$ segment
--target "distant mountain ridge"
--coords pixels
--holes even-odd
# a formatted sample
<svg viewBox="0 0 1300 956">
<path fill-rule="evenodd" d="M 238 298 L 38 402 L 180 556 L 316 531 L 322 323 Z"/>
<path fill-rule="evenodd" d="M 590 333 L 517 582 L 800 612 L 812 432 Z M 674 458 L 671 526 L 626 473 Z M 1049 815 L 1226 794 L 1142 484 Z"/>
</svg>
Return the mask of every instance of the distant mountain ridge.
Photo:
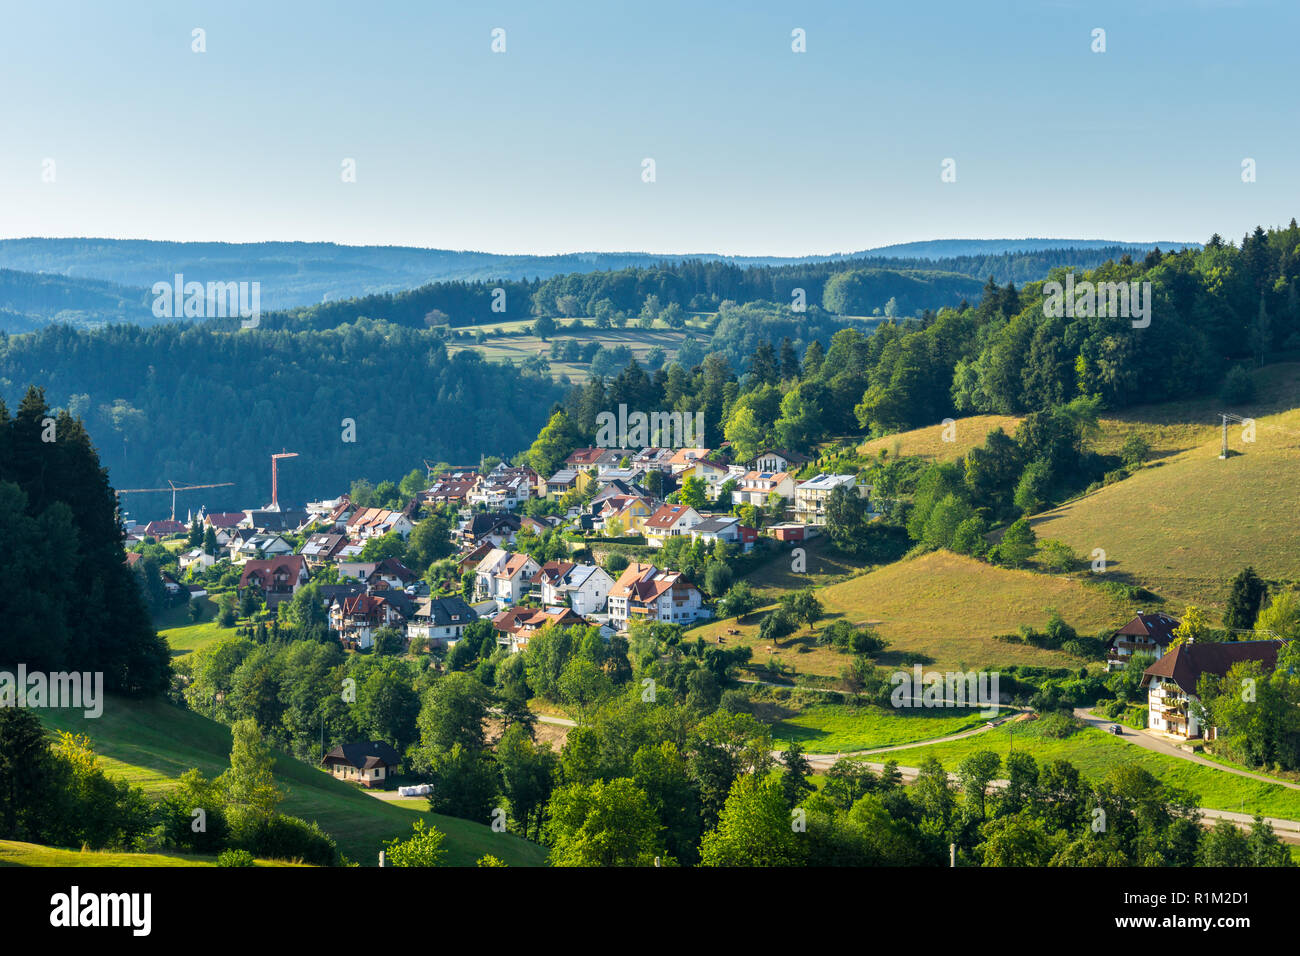
<svg viewBox="0 0 1300 956">
<path fill-rule="evenodd" d="M 108 311 L 135 313 L 134 303 L 157 282 L 169 282 L 179 272 L 190 282 L 260 281 L 262 309 L 277 310 L 406 290 L 436 282 L 541 279 L 567 274 L 651 267 L 662 262 L 723 261 L 741 268 L 792 265 L 867 258 L 939 261 L 956 256 L 985 256 L 1066 248 L 1086 249 L 1117 248 L 1144 253 L 1156 245 L 1167 249 L 1199 244 L 1178 242 L 1130 243 L 1090 239 L 949 239 L 914 242 L 849 253 L 800 257 L 728 256 L 714 253 L 664 254 L 641 252 L 581 252 L 551 256 L 515 255 L 396 246 L 348 246 L 322 242 L 221 243 L 89 238 L 23 238 L 0 240 L 0 269 L 96 280 L 123 286 L 119 293 L 133 305 Z M 116 320 L 131 320 L 125 315 L 115 315 Z"/>
</svg>

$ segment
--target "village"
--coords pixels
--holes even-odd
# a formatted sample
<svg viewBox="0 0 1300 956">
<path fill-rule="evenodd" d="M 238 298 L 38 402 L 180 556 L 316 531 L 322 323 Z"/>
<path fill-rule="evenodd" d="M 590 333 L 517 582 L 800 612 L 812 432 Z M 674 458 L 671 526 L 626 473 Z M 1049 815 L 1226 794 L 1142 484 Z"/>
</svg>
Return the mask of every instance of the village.
<svg viewBox="0 0 1300 956">
<path fill-rule="evenodd" d="M 668 562 L 633 560 L 621 568 L 578 557 L 619 544 L 662 554 L 674 539 L 726 556 L 750 554 L 762 536 L 767 547 L 792 547 L 821 533 L 826 521 L 826 500 L 833 487 L 849 487 L 868 503 L 870 490 L 852 474 L 815 474 L 801 480 L 794 477 L 810 460 L 792 451 L 770 449 L 741 464 L 723 463 L 708 448 L 587 449 L 574 450 L 555 473 L 544 477 L 528 466 L 499 463 L 489 470 L 456 469 L 428 475 L 428 485 L 400 508 L 360 507 L 346 494 L 294 508 L 279 503 L 233 512 L 195 511 L 186 523 L 174 518 L 127 524 L 126 547 L 192 535 L 203 542 L 176 553 L 176 571 L 161 570 L 162 585 L 174 601 L 208 598 L 207 581 L 229 569 L 238 571 L 237 599 L 261 601 L 270 614 L 310 582 L 317 580 L 331 630 L 347 650 L 370 651 L 380 629 L 396 629 L 404 635 L 404 650 L 451 650 L 472 622 L 490 618 L 500 645 L 518 653 L 535 633 L 548 626 L 598 626 L 607 640 L 637 621 L 672 623 L 687 628 L 714 615 L 712 602 L 700 585 Z M 447 516 L 452 576 L 432 581 L 394 557 L 366 561 L 367 544 L 391 534 L 407 541 L 418 523 L 434 514 Z M 562 536 L 570 556 L 541 562 L 519 547 L 520 537 Z M 683 490 L 706 503 L 695 506 L 681 499 Z M 134 565 L 142 555 L 129 549 L 127 563 Z"/>
</svg>

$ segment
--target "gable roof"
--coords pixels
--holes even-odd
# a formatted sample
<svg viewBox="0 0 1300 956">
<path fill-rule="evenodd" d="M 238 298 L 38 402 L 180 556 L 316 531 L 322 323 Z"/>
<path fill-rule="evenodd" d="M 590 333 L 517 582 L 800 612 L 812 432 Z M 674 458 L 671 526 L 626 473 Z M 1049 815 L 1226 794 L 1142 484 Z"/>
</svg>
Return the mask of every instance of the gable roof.
<svg viewBox="0 0 1300 956">
<path fill-rule="evenodd" d="M 691 529 L 692 533 L 708 534 L 720 532 L 739 524 L 740 519 L 735 516 L 707 516 Z"/>
<path fill-rule="evenodd" d="M 322 762 L 343 762 L 360 769 L 371 769 L 377 766 L 395 766 L 401 763 L 400 754 L 390 745 L 382 741 L 370 741 L 345 744 L 336 747 L 322 758 Z"/>
<path fill-rule="evenodd" d="M 1172 679 L 1185 693 L 1195 693 L 1200 677 L 1206 673 L 1224 676 L 1234 664 L 1244 661 L 1259 661 L 1269 669 L 1276 664 L 1278 652 L 1285 641 L 1270 639 L 1256 641 L 1183 643 L 1168 652 L 1143 672 L 1142 686 L 1147 686 L 1152 678 Z"/>
<path fill-rule="evenodd" d="M 755 463 L 762 458 L 772 456 L 777 456 L 792 464 L 806 464 L 812 459 L 802 454 L 779 448 L 768 448 L 760 451 L 750 460 Z"/>
<path fill-rule="evenodd" d="M 276 574 L 282 571 L 288 574 L 295 583 L 301 579 L 305 573 L 305 558 L 301 555 L 280 555 L 272 558 L 248 561 L 245 565 L 239 581 L 239 587 L 245 587 L 251 579 L 256 579 L 259 583 L 269 579 L 273 579 Z"/>
<path fill-rule="evenodd" d="M 666 529 L 671 528 L 690 513 L 694 513 L 694 509 L 689 506 L 677 504 L 664 504 L 651 515 L 645 519 L 644 526 L 645 530 Z"/>
<path fill-rule="evenodd" d="M 246 518 L 244 512 L 235 512 L 231 513 L 207 513 L 203 521 L 214 528 L 233 528 Z"/>
<path fill-rule="evenodd" d="M 1159 646 L 1164 647 L 1173 641 L 1173 631 L 1181 624 L 1178 620 L 1162 612 L 1144 612 L 1138 614 L 1115 633 L 1113 640 L 1120 635 L 1152 638 Z"/>
<path fill-rule="evenodd" d="M 428 618 L 435 626 L 447 626 L 468 624 L 478 619 L 478 613 L 459 596 L 442 598 L 425 598 L 417 604 L 414 612 L 416 617 Z"/>
</svg>

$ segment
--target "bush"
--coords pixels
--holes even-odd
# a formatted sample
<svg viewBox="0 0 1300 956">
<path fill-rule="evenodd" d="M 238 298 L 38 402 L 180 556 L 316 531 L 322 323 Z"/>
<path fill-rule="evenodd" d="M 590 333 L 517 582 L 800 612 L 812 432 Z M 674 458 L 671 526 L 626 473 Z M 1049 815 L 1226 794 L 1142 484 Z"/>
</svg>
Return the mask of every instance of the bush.
<svg viewBox="0 0 1300 956">
<path fill-rule="evenodd" d="M 268 817 L 242 813 L 234 823 L 235 844 L 259 857 L 282 860 L 296 860 L 320 866 L 333 866 L 338 862 L 338 851 L 334 840 L 314 823 L 290 816 L 277 814 Z"/>
<path fill-rule="evenodd" d="M 221 867 L 251 867 L 255 865 L 253 855 L 246 850 L 238 849 L 226 849 L 218 856 L 217 865 Z"/>
<path fill-rule="evenodd" d="M 1037 722 L 1036 730 L 1040 736 L 1056 739 L 1065 739 L 1077 732 L 1081 729 L 1081 723 L 1071 715 L 1059 711 L 1042 716 Z"/>
<path fill-rule="evenodd" d="M 1139 467 L 1149 459 L 1151 450 L 1148 442 L 1140 433 L 1134 432 L 1128 435 L 1121 449 L 1120 455 L 1125 465 L 1131 468 Z"/>
<path fill-rule="evenodd" d="M 1220 392 L 1220 397 L 1223 401 L 1234 404 L 1252 401 L 1256 396 L 1256 389 L 1254 380 L 1247 370 L 1241 366 L 1235 366 L 1226 373 Z"/>
</svg>

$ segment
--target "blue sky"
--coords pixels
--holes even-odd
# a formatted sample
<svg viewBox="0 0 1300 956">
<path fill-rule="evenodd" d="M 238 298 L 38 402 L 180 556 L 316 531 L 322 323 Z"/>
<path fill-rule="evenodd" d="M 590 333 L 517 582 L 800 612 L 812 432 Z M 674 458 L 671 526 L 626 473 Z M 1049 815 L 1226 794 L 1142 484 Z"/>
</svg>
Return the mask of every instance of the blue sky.
<svg viewBox="0 0 1300 956">
<path fill-rule="evenodd" d="M 32 235 L 240 241 L 294 239 L 535 253 L 599 250 L 787 255 L 822 254 L 921 239 L 1035 236 L 1203 240 L 1215 230 L 1235 239 L 1257 223 L 1283 223 L 1300 210 L 1300 140 L 1293 66 L 1300 7 L 1294 0 L 1066 2 L 730 2 L 576 3 L 235 2 L 5 3 L 0 10 L 0 238 Z M 491 30 L 506 29 L 506 53 L 491 53 Z M 205 29 L 207 53 L 191 52 L 191 30 Z M 357 182 L 340 182 L 343 159 L 356 159 Z M 939 181 L 944 158 L 956 160 L 957 182 Z M 807 53 L 790 51 L 794 28 L 806 30 Z M 1090 51 L 1095 27 L 1106 29 L 1106 53 Z M 1257 182 L 1240 181 L 1245 157 L 1257 162 Z M 656 182 L 641 182 L 645 157 L 656 160 Z M 55 182 L 41 182 L 45 159 L 55 160 Z"/>
</svg>

